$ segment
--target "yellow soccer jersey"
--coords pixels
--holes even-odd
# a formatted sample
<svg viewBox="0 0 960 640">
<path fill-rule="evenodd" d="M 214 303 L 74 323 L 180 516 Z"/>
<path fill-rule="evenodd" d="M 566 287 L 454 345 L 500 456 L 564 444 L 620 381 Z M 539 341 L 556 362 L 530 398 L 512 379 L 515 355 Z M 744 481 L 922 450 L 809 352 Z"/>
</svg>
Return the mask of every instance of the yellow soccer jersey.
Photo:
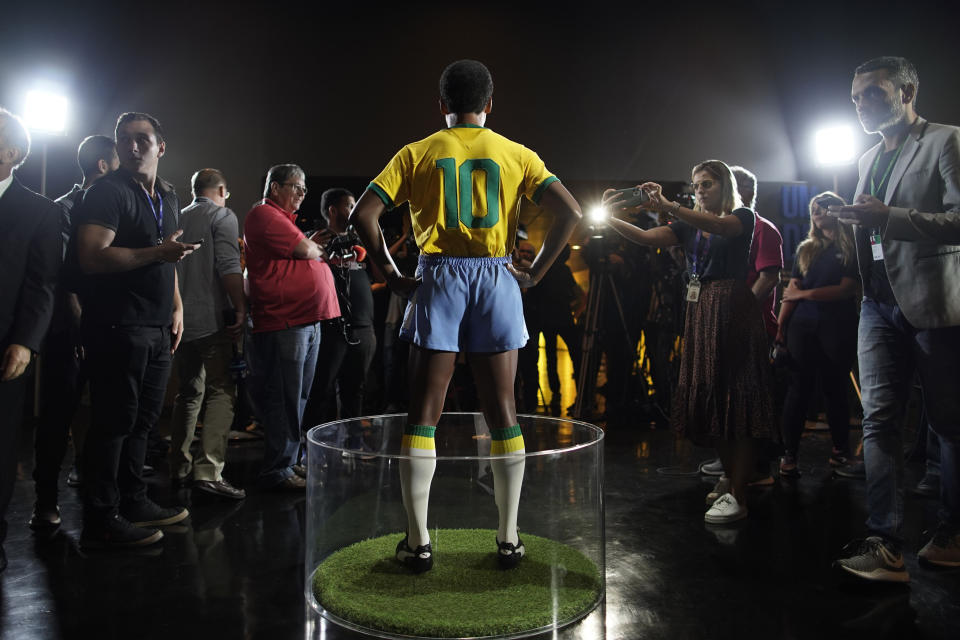
<svg viewBox="0 0 960 640">
<path fill-rule="evenodd" d="M 470 257 L 501 257 L 509 255 L 513 248 L 521 198 L 524 194 L 537 204 L 545 189 L 558 178 L 549 172 L 536 153 L 486 128 L 475 125 L 457 125 L 405 146 L 367 188 L 376 193 L 389 208 L 410 201 L 412 228 L 417 244 L 424 254 Z"/>
</svg>

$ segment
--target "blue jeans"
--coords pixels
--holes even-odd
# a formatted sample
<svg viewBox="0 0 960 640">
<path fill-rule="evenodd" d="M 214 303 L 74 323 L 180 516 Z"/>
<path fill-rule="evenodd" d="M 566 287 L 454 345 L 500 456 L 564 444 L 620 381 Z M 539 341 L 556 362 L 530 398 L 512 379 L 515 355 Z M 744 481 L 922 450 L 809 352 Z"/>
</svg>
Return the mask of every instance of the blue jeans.
<svg viewBox="0 0 960 640">
<path fill-rule="evenodd" d="M 901 422 L 915 371 L 920 374 L 924 405 L 932 431 L 938 436 L 941 447 L 941 505 L 939 519 L 950 528 L 960 528 L 960 423 L 960 327 L 921 330 L 911 326 L 899 308 L 864 298 L 859 325 L 858 350 L 862 387 L 864 454 L 866 471 L 868 526 L 869 531 L 898 543 L 902 542 L 904 511 L 903 457 Z"/>
<path fill-rule="evenodd" d="M 264 433 L 264 457 L 259 482 L 265 486 L 274 486 L 293 475 L 292 466 L 296 461 L 300 440 L 303 415 L 313 382 L 321 336 L 320 322 L 286 329 L 252 334 L 253 351 L 251 361 L 252 380 Z"/>
</svg>

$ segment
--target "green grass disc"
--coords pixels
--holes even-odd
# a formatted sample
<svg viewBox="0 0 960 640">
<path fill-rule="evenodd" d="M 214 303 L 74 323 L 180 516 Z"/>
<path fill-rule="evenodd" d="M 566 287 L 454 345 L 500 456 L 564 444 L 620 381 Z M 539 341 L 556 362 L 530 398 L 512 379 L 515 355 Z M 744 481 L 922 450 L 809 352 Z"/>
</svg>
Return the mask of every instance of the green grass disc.
<svg viewBox="0 0 960 640">
<path fill-rule="evenodd" d="M 361 541 L 334 552 L 319 565 L 312 578 L 313 594 L 318 604 L 334 617 L 361 628 L 401 635 L 437 638 L 501 636 L 570 623 L 588 614 L 600 600 L 601 580 L 597 566 L 580 552 L 566 545 L 539 536 L 521 534 L 527 553 L 517 568 L 505 571 L 499 568 L 496 556 L 495 531 L 491 529 L 440 529 L 431 532 L 434 569 L 421 575 L 414 575 L 394 558 L 395 547 L 404 534 L 399 533 Z"/>
</svg>

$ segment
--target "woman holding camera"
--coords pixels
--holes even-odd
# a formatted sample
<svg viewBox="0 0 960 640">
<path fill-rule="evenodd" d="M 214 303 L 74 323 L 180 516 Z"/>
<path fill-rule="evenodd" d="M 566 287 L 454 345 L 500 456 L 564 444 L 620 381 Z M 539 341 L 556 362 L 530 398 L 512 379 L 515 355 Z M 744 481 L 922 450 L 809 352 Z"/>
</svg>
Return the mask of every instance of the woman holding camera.
<svg viewBox="0 0 960 640">
<path fill-rule="evenodd" d="M 842 206 L 846 204 L 836 193 L 824 192 L 814 197 L 809 204 L 811 222 L 807 239 L 798 246 L 791 279 L 783 294 L 776 343 L 788 351 L 792 364 L 791 377 L 782 415 L 782 431 L 785 453 L 780 462 L 780 476 L 798 477 L 797 454 L 808 403 L 813 394 L 818 376 L 825 397 L 827 418 L 833 441 L 833 451 L 828 464 L 838 467 L 848 464 L 850 455 L 849 440 L 849 412 L 846 381 L 856 353 L 857 339 L 857 311 L 855 302 L 859 278 L 852 230 L 827 214 L 829 205 Z"/>
<path fill-rule="evenodd" d="M 705 514 L 705 521 L 714 525 L 731 522 L 747 517 L 745 486 L 755 466 L 758 440 L 769 438 L 773 415 L 766 350 L 767 340 L 756 298 L 746 284 L 750 246 L 755 219 L 754 212 L 742 206 L 730 168 L 720 160 L 708 160 L 697 165 L 692 172 L 696 203 L 692 209 L 666 199 L 659 184 L 649 182 L 639 186 L 647 200 L 635 206 L 624 206 L 624 193 L 605 191 L 603 205 L 615 211 L 633 213 L 648 209 L 673 219 L 670 224 L 646 230 L 612 217 L 609 225 L 628 240 L 654 247 L 682 246 L 685 254 L 688 274 L 686 317 L 678 387 L 674 395 L 672 422 L 677 431 L 699 445 L 716 447 L 731 481 L 731 491 L 721 496 Z"/>
</svg>

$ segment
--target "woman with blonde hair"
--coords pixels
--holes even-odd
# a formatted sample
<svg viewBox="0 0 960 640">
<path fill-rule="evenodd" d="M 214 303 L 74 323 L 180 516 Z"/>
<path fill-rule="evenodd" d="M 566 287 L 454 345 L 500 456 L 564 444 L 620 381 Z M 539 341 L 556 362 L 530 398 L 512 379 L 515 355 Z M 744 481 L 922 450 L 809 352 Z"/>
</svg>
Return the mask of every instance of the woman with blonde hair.
<svg viewBox="0 0 960 640">
<path fill-rule="evenodd" d="M 828 207 L 847 204 L 837 194 L 828 191 L 815 196 L 810 202 L 810 227 L 807 239 L 798 246 L 791 279 L 783 294 L 776 342 L 789 352 L 792 363 L 790 381 L 784 405 L 781 424 L 785 453 L 780 462 L 780 476 L 799 477 L 798 447 L 809 402 L 819 376 L 826 403 L 826 414 L 833 441 L 833 450 L 828 463 L 836 468 L 848 464 L 850 456 L 849 437 L 849 412 L 846 380 L 855 356 L 857 340 L 857 312 L 855 299 L 858 291 L 859 278 L 852 230 L 827 214 Z"/>
<path fill-rule="evenodd" d="M 612 217 L 609 225 L 628 240 L 654 247 L 682 246 L 685 254 L 689 279 L 686 291 L 686 313 L 678 388 L 675 393 L 671 420 L 675 429 L 699 445 L 717 448 L 730 481 L 730 490 L 714 502 L 703 518 L 712 525 L 731 522 L 747 517 L 745 486 L 754 469 L 758 440 L 769 438 L 774 416 L 767 361 L 767 338 L 756 298 L 746 284 L 750 246 L 756 218 L 754 212 L 742 205 L 730 167 L 718 160 L 708 160 L 694 167 L 692 173 L 696 205 L 691 209 L 666 199 L 659 184 L 648 182 L 640 186 L 649 200 L 635 207 L 623 207 L 621 192 L 605 191 L 603 204 L 614 211 L 632 213 L 645 209 L 673 218 L 669 224 L 646 230 Z"/>
</svg>

